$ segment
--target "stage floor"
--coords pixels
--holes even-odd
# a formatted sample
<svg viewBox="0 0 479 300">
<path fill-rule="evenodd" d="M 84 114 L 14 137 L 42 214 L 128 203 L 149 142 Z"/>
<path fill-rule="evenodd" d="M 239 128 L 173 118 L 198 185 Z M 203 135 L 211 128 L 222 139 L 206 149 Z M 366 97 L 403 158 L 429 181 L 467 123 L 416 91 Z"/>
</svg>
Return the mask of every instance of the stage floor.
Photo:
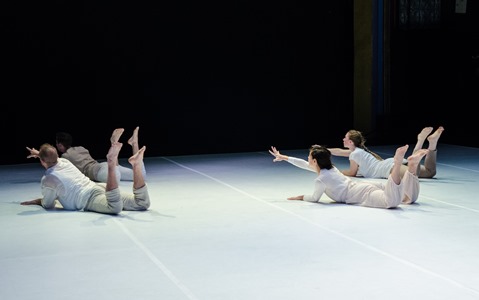
<svg viewBox="0 0 479 300">
<path fill-rule="evenodd" d="M 140 212 L 123 211 L 119 216 L 113 216 L 90 212 L 47 211 L 38 206 L 21 206 L 19 202 L 40 197 L 39 182 L 44 170 L 39 163 L 0 166 L 0 300 L 140 299 L 185 300 L 261 300 L 358 299 L 377 300 L 432 299 L 479 299 L 479 148 L 440 144 L 438 148 L 438 173 L 434 179 L 421 179 L 421 192 L 417 204 L 401 206 L 395 209 L 379 209 L 331 203 L 325 195 L 320 204 L 285 200 L 289 196 L 312 193 L 315 174 L 297 168 L 286 162 L 274 162 L 266 148 L 264 152 L 187 156 L 147 157 L 145 162 L 152 205 L 148 211 Z M 396 145 L 369 147 L 386 158 L 393 155 Z M 278 149 L 284 154 L 307 159 L 307 149 L 289 150 Z M 341 169 L 349 167 L 346 158 L 335 158 L 334 163 Z M 131 182 L 122 182 L 120 188 L 130 190 Z"/>
</svg>

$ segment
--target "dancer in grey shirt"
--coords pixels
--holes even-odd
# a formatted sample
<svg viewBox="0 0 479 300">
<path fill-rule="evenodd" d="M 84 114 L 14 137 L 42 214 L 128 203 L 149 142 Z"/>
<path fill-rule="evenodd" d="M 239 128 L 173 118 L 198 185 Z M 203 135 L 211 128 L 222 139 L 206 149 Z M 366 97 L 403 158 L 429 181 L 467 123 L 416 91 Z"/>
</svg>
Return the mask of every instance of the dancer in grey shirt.
<svg viewBox="0 0 479 300">
<path fill-rule="evenodd" d="M 117 214 L 124 210 L 147 210 L 150 205 L 150 200 L 146 182 L 142 172 L 143 158 L 146 147 L 144 146 L 135 154 L 128 159 L 133 171 L 133 193 L 120 192 L 115 171 L 119 153 L 123 144 L 118 142 L 113 142 L 106 157 L 108 170 L 106 185 L 92 181 L 67 159 L 58 157 L 57 149 L 49 144 L 42 144 L 39 150 L 27 147 L 30 152 L 29 158 L 39 158 L 41 164 L 46 170 L 41 180 L 41 187 L 42 197 L 33 200 L 21 202 L 22 205 L 40 205 L 46 209 L 55 208 L 57 200 L 61 205 L 63 209 L 68 210 L 91 211 L 108 214 Z"/>
<path fill-rule="evenodd" d="M 69 133 L 63 132 L 58 132 L 56 135 L 56 146 L 61 155 L 61 157 L 67 159 L 71 162 L 83 173 L 92 180 L 98 182 L 107 182 L 108 166 L 107 162 L 100 162 L 93 158 L 87 149 L 82 146 L 72 146 L 73 137 Z M 117 160 L 117 165 L 115 169 L 116 175 L 118 181 L 133 181 L 133 170 L 129 168 L 120 165 Z M 134 129 L 132 137 L 127 141 L 132 147 L 133 154 L 137 153 L 139 149 L 138 142 L 138 136 L 139 126 Z M 111 143 L 118 142 L 124 131 L 124 128 L 118 128 L 113 131 L 110 141 Z M 146 177 L 146 170 L 143 164 L 142 168 L 143 176 Z"/>
</svg>

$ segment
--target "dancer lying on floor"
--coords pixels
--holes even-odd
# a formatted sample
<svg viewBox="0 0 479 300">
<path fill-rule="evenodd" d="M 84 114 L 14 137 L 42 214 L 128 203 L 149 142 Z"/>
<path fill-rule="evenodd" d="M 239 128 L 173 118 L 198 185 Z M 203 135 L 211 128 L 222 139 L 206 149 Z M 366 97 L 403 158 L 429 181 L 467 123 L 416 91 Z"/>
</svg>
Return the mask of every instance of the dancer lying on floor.
<svg viewBox="0 0 479 300">
<path fill-rule="evenodd" d="M 144 146 L 128 159 L 133 171 L 133 191 L 129 193 L 120 191 L 118 181 L 116 177 L 116 169 L 119 153 L 123 144 L 116 141 L 113 141 L 106 157 L 107 159 L 108 171 L 106 185 L 92 181 L 67 159 L 58 157 L 57 149 L 49 144 L 42 144 L 39 150 L 26 147 L 30 152 L 28 158 L 33 157 L 38 158 L 41 164 L 46 170 L 41 180 L 41 189 L 42 197 L 33 200 L 21 202 L 22 205 L 39 205 L 47 209 L 55 208 L 57 200 L 65 210 L 90 211 L 108 214 L 117 214 L 124 210 L 148 210 L 150 203 L 148 189 L 143 174 L 143 158 L 146 147 Z"/>
<path fill-rule="evenodd" d="M 107 162 L 100 162 L 93 158 L 85 147 L 81 146 L 73 146 L 73 138 L 69 133 L 63 132 L 56 132 L 56 147 L 62 158 L 65 158 L 72 162 L 78 169 L 92 180 L 98 182 L 107 182 L 108 170 L 108 166 Z M 117 160 L 116 175 L 118 181 L 133 181 L 133 169 L 120 165 Z M 128 141 L 128 143 L 132 148 L 133 155 L 139 151 L 138 136 L 139 127 L 135 127 L 132 135 Z M 116 128 L 113 132 L 110 138 L 111 144 L 118 142 L 124 131 L 124 128 Z M 146 177 L 146 170 L 144 166 L 142 168 L 143 176 Z"/>
<path fill-rule="evenodd" d="M 430 151 L 426 149 L 420 149 L 407 158 L 408 166 L 408 170 L 401 176 L 401 168 L 408 145 L 397 148 L 394 157 L 393 169 L 385 183 L 354 180 L 343 174 L 332 164 L 331 157 L 331 153 L 326 147 L 318 145 L 312 145 L 309 150 L 308 161 L 301 159 L 281 154 L 274 146 L 268 151 L 275 157 L 273 162 L 286 161 L 300 168 L 315 172 L 318 174 L 314 182 L 314 189 L 312 195 L 302 195 L 286 198 L 289 200 L 300 200 L 312 202 L 318 202 L 324 193 L 334 201 L 370 207 L 379 208 L 394 208 L 401 204 L 406 192 L 417 199 L 420 188 L 419 180 L 416 174 L 418 165 L 423 157 Z"/>
<path fill-rule="evenodd" d="M 394 158 L 390 158 L 384 159 L 377 154 L 367 148 L 365 144 L 365 139 L 361 132 L 356 130 L 349 130 L 343 139 L 343 144 L 346 149 L 336 148 L 328 148 L 331 152 L 333 156 L 349 157 L 350 167 L 346 170 L 341 170 L 342 173 L 348 176 L 370 178 L 388 178 L 392 171 L 394 163 Z M 444 129 L 441 125 L 432 135 L 433 127 L 424 127 L 417 137 L 417 142 L 415 147 L 413 153 L 421 149 L 426 139 L 428 140 L 428 152 L 425 156 L 424 165 L 418 164 L 418 169 L 416 173 L 419 178 L 432 178 L 436 175 L 437 145 L 439 139 Z M 410 195 L 406 194 L 403 200 L 404 204 L 409 204 L 414 203 L 417 199 Z M 404 175 L 408 168 L 406 165 L 400 166 L 400 176 Z"/>
</svg>

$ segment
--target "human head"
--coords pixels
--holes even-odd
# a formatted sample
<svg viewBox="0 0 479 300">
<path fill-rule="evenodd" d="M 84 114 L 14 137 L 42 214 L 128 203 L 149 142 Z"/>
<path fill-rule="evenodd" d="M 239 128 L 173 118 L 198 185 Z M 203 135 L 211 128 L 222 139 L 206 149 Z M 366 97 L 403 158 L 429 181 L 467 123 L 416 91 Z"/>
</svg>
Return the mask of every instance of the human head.
<svg viewBox="0 0 479 300">
<path fill-rule="evenodd" d="M 347 147 L 348 147 L 347 143 L 352 143 L 355 147 L 362 148 L 366 147 L 365 146 L 365 143 L 366 141 L 361 131 L 355 130 L 352 129 L 347 132 L 345 138 L 343 138 L 344 146 Z"/>
<path fill-rule="evenodd" d="M 54 165 L 58 162 L 58 153 L 55 147 L 47 143 L 40 145 L 39 153 L 38 156 L 42 165 L 46 168 L 48 168 Z"/>
<path fill-rule="evenodd" d="M 63 132 L 57 132 L 56 135 L 56 146 L 59 152 L 60 151 L 62 153 L 66 152 L 72 145 L 72 137 L 69 133 Z"/>
<path fill-rule="evenodd" d="M 309 150 L 309 155 L 308 159 L 312 161 L 313 160 L 315 160 L 317 165 L 320 169 L 331 169 L 333 166 L 331 159 L 331 152 L 326 147 L 319 145 L 312 145 Z"/>
</svg>

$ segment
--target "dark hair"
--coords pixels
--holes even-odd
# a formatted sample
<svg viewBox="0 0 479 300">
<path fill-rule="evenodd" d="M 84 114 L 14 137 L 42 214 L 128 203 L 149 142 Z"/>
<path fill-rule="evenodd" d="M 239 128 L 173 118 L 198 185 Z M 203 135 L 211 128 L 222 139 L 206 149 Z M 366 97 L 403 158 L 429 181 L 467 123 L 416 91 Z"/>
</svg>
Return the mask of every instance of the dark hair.
<svg viewBox="0 0 479 300">
<path fill-rule="evenodd" d="M 333 166 L 331 158 L 331 152 L 326 147 L 319 145 L 312 145 L 309 150 L 312 158 L 316 159 L 317 165 L 322 169 L 331 169 Z"/>
<path fill-rule="evenodd" d="M 349 130 L 347 133 L 349 134 L 349 138 L 353 143 L 355 146 L 364 150 L 372 155 L 377 159 L 379 160 L 383 160 L 383 158 L 374 152 L 368 149 L 365 145 L 366 140 L 362 133 L 363 132 L 361 132 L 357 130 Z"/>
<path fill-rule="evenodd" d="M 71 147 L 72 145 L 73 138 L 72 137 L 69 133 L 63 132 L 57 132 L 56 135 L 56 143 L 59 143 L 63 145 L 67 149 Z"/>
</svg>

